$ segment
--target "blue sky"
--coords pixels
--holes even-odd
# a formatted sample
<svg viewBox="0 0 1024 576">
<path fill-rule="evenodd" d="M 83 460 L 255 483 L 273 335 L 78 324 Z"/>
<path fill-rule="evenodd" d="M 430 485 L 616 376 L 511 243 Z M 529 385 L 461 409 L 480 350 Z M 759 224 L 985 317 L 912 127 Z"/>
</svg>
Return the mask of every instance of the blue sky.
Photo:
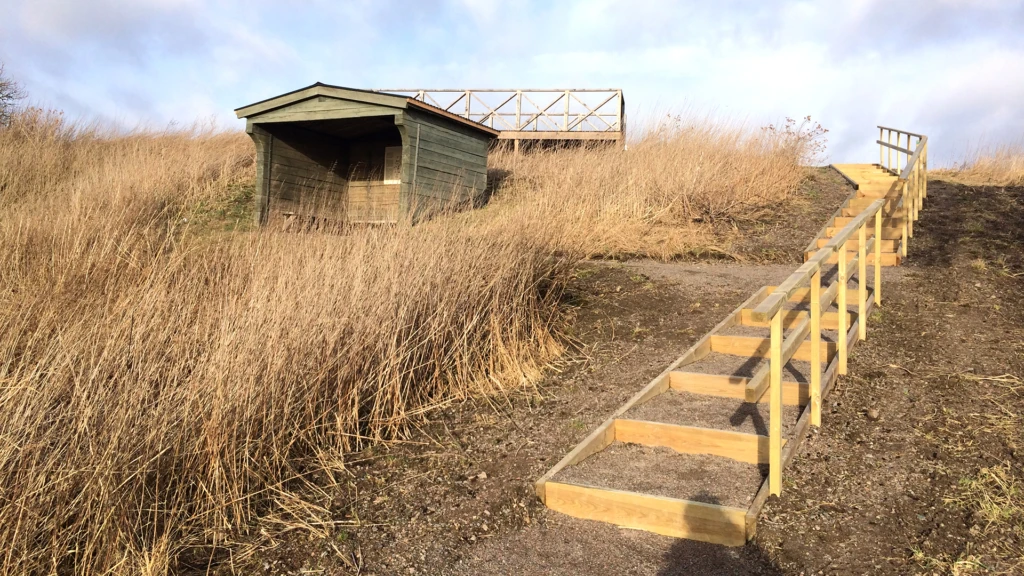
<svg viewBox="0 0 1024 576">
<path fill-rule="evenodd" d="M 757 125 L 809 114 L 828 128 L 830 161 L 872 161 L 877 123 L 929 134 L 935 160 L 955 161 L 978 145 L 1024 142 L 1024 1 L 947 0 L 741 1 L 690 2 L 585 0 L 507 1 L 472 0 L 227 2 L 188 0 L 5 0 L 0 7 L 0 60 L 31 94 L 31 103 L 62 109 L 71 117 L 156 126 L 213 118 L 224 126 L 238 126 L 233 108 L 318 81 L 354 87 L 500 88 L 591 87 L 624 89 L 632 127 L 648 117 L 674 110 L 695 110 Z"/>
</svg>

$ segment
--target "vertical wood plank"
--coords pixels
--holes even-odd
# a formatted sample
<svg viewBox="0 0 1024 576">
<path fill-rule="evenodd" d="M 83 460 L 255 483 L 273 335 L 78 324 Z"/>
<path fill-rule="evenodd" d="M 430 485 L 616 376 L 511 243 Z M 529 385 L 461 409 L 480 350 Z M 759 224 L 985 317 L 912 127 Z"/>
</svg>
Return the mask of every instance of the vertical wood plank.
<svg viewBox="0 0 1024 576">
<path fill-rule="evenodd" d="M 887 167 L 891 169 L 892 167 L 892 149 L 891 147 L 887 149 L 888 151 L 888 162 Z M 892 131 L 890 130 L 888 133 L 887 141 L 891 146 L 892 142 Z"/>
<path fill-rule="evenodd" d="M 879 151 L 880 155 L 879 166 L 883 165 L 884 146 L 881 144 L 879 144 Z M 879 127 L 879 141 L 884 141 L 883 133 L 883 129 Z"/>
<path fill-rule="evenodd" d="M 875 216 L 875 238 L 874 253 L 875 257 L 874 264 L 874 301 L 876 305 L 881 305 L 881 249 L 882 223 L 882 212 L 880 209 Z"/>
<path fill-rule="evenodd" d="M 859 245 L 858 250 L 858 339 L 863 341 L 866 337 L 866 294 L 867 290 L 866 279 L 866 258 L 867 254 L 866 249 L 866 222 L 859 227 L 858 234 Z M 880 244 L 881 240 L 876 238 L 875 243 Z"/>
<path fill-rule="evenodd" d="M 811 319 L 811 371 L 810 392 L 811 414 L 811 424 L 817 427 L 821 426 L 821 387 L 822 373 L 821 350 L 821 272 L 820 267 L 812 276 L 810 285 Z"/>
<path fill-rule="evenodd" d="M 847 272 L 847 242 L 843 243 L 838 252 L 838 277 L 837 281 L 838 289 L 837 301 L 838 313 L 838 329 L 837 352 L 839 359 L 838 372 L 844 376 L 847 372 L 847 335 L 848 327 L 847 304 L 847 286 L 849 278 Z"/>
<path fill-rule="evenodd" d="M 913 238 L 913 196 L 909 196 L 909 191 L 906 185 L 906 180 L 903 180 L 903 203 L 906 220 L 906 234 L 907 238 Z M 906 201 L 910 200 L 910 204 L 908 207 Z"/>
<path fill-rule="evenodd" d="M 769 429 L 770 455 L 769 472 L 771 493 L 775 495 L 781 495 L 782 452 L 782 310 L 776 312 L 771 321 L 770 336 L 770 425 Z"/>
</svg>

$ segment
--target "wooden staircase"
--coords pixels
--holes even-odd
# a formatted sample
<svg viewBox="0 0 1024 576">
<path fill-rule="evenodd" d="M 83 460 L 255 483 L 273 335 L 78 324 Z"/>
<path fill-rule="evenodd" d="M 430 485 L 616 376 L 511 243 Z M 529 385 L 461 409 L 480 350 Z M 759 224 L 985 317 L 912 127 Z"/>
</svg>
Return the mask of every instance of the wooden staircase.
<svg viewBox="0 0 1024 576">
<path fill-rule="evenodd" d="M 735 546 L 743 544 L 755 534 L 757 517 L 769 495 L 782 493 L 782 471 L 793 458 L 810 425 L 821 425 L 821 404 L 840 374 L 846 374 L 849 351 L 867 335 L 866 324 L 873 307 L 881 303 L 881 266 L 898 265 L 907 254 L 907 244 L 925 192 L 927 137 L 889 130 L 889 141 L 878 144 L 906 154 L 905 163 L 878 165 L 834 165 L 856 188 L 807 249 L 804 263 L 783 284 L 761 288 L 630 399 L 536 482 L 536 492 L 549 508 L 574 516 L 677 537 Z M 705 468 L 690 466 L 701 474 L 722 462 L 734 469 L 745 466 L 756 467 L 758 481 L 736 489 L 747 493 L 728 497 L 744 506 L 725 504 L 703 491 L 670 496 L 623 489 L 617 477 L 628 475 L 633 467 L 627 461 L 602 483 L 579 478 L 580 471 L 610 452 L 609 447 L 636 445 L 670 450 L 653 454 L 655 458 L 700 458 Z M 753 434 L 740 426 L 748 416 L 769 425 Z M 698 410 L 711 404 L 727 408 L 710 410 L 712 417 L 698 425 Z M 892 133 L 907 136 L 907 148 L 891 145 Z M 800 415 L 784 426 L 783 416 L 794 411 Z M 918 137 L 916 150 L 909 150 L 910 137 Z"/>
</svg>

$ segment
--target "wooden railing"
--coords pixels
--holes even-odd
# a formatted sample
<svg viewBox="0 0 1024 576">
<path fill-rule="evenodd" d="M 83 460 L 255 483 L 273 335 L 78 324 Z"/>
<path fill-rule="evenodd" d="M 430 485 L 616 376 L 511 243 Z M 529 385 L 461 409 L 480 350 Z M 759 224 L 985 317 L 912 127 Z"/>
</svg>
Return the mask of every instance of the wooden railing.
<svg viewBox="0 0 1024 576">
<path fill-rule="evenodd" d="M 879 126 L 879 134 L 880 166 L 899 178 L 903 199 L 909 198 L 909 202 L 904 202 L 903 211 L 903 227 L 901 247 L 901 256 L 907 257 L 907 239 L 913 237 L 913 224 L 917 219 L 923 201 L 927 196 L 927 166 L 928 140 L 926 136 L 885 127 Z M 911 138 L 916 138 L 913 151 L 910 149 Z M 892 144 L 893 134 L 896 138 L 896 144 Z M 892 160 L 895 153 L 895 162 Z"/>
<path fill-rule="evenodd" d="M 500 131 L 527 132 L 624 132 L 624 102 L 622 89 L 414 89 L 381 89 L 377 91 L 407 95 L 429 104 Z"/>
<path fill-rule="evenodd" d="M 810 423 L 815 426 L 821 426 L 822 376 L 828 370 L 823 364 L 837 363 L 837 374 L 846 374 L 848 348 L 852 339 L 862 340 L 866 338 L 867 310 L 870 297 L 873 305 L 881 304 L 881 258 L 883 209 L 893 196 L 887 194 L 872 203 L 838 232 L 821 248 L 751 311 L 752 320 L 769 323 L 770 329 L 769 375 L 769 489 L 771 494 L 780 495 L 782 486 L 782 370 L 802 343 L 806 327 L 792 328 L 790 339 L 783 339 L 783 308 L 793 295 L 809 283 L 810 289 L 810 318 L 811 374 L 809 386 L 810 396 Z M 885 163 L 884 153 L 878 166 L 899 177 L 894 185 L 901 196 L 890 214 L 903 214 L 902 253 L 906 257 L 908 240 L 912 235 L 912 222 L 917 219 L 922 201 L 926 194 L 926 179 L 927 137 L 880 127 L 884 131 L 897 135 L 897 145 L 879 139 L 880 146 L 897 152 L 896 161 Z M 832 306 L 833 302 L 837 304 L 838 334 L 835 359 L 823 359 L 821 320 L 823 311 Z M 855 333 L 848 313 L 848 285 L 852 277 L 848 270 L 857 268 L 855 294 L 857 309 Z M 822 288 L 822 269 L 833 256 L 837 255 L 837 271 L 835 279 L 823 293 Z M 868 290 L 866 265 L 868 253 L 874 251 L 873 286 Z M 848 244 L 856 235 L 857 253 L 851 260 L 848 256 Z M 915 149 L 908 148 L 910 137 L 917 137 Z M 907 149 L 898 145 L 904 134 L 907 138 Z M 868 239 L 868 226 L 873 226 L 872 238 Z M 906 154 L 902 163 L 899 154 Z"/>
</svg>

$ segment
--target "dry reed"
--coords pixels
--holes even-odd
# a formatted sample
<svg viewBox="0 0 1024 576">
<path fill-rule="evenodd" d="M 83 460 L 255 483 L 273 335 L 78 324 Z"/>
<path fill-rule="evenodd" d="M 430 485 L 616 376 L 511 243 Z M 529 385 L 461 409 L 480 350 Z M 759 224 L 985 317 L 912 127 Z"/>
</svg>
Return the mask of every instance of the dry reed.
<svg viewBox="0 0 1024 576">
<path fill-rule="evenodd" d="M 971 155 L 968 159 L 961 162 L 952 168 L 933 171 L 936 177 L 942 178 L 969 185 L 980 186 L 1024 186 L 1024 145 L 1016 144 L 991 147 L 981 149 Z"/>
<path fill-rule="evenodd" d="M 0 573 L 159 574 L 218 561 L 225 546 L 250 532 L 257 518 L 296 509 L 297 493 L 326 486 L 345 465 L 345 455 L 362 443 L 401 435 L 406 422 L 444 401 L 521 385 L 536 377 L 544 363 L 559 353 L 559 296 L 575 262 L 583 255 L 634 253 L 668 256 L 689 245 L 699 222 L 730 216 L 785 197 L 795 186 L 806 145 L 777 133 L 683 128 L 658 132 L 626 151 L 568 150 L 525 156 L 496 155 L 495 169 L 509 171 L 491 206 L 478 212 L 434 219 L 422 225 L 313 234 L 211 228 L 208 221 L 253 187 L 253 150 L 245 135 L 202 130 L 116 134 L 67 124 L 60 116 L 29 110 L 0 133 L 0 334 Z M 662 233 L 691 239 L 664 243 L 654 232 Z"/>
</svg>

